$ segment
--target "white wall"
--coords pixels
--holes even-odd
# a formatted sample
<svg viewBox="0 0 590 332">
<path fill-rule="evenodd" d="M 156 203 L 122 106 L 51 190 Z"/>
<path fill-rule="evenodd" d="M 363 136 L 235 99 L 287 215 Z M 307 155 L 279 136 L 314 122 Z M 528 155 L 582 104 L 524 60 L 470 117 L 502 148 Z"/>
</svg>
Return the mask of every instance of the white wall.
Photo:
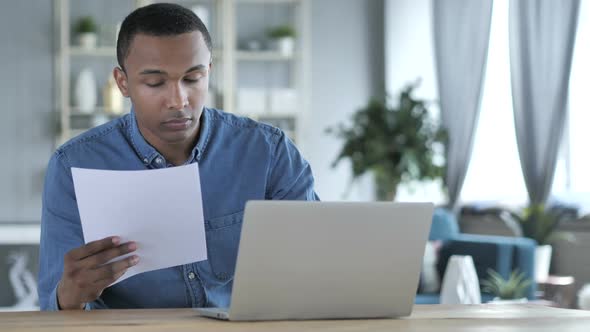
<svg viewBox="0 0 590 332">
<path fill-rule="evenodd" d="M 311 29 L 312 41 L 311 68 L 312 74 L 311 91 L 311 113 L 308 117 L 303 153 L 310 163 L 314 172 L 317 192 L 322 200 L 373 200 L 372 178 L 365 177 L 354 186 L 348 196 L 344 196 L 350 179 L 350 164 L 343 160 L 335 169 L 330 166 L 340 150 L 342 142 L 336 138 L 325 133 L 325 129 L 350 119 L 352 113 L 367 102 L 371 96 L 380 94 L 383 80 L 383 2 L 375 0 L 368 1 L 354 0 L 312 0 L 312 24 Z"/>
<path fill-rule="evenodd" d="M 421 86 L 416 92 L 417 97 L 435 100 L 438 94 L 436 80 L 434 49 L 432 34 L 432 12 L 430 0 L 385 0 L 385 76 L 387 92 L 391 95 L 396 95 L 404 86 L 420 77 L 422 81 Z"/>
<path fill-rule="evenodd" d="M 385 80 L 387 93 L 392 97 L 397 96 L 401 89 L 420 78 L 421 83 L 414 96 L 436 102 L 438 97 L 437 78 L 435 66 L 432 19 L 432 5 L 431 0 L 385 0 Z M 399 186 L 396 201 L 420 201 L 425 200 L 440 203 L 445 201 L 441 188 L 441 181 L 413 184 L 409 186 Z M 436 117 L 439 112 L 438 104 L 433 104 L 430 109 Z"/>
<path fill-rule="evenodd" d="M 21 0 L 3 4 L 0 13 L 0 71 L 3 77 L 0 81 L 0 160 L 0 223 L 35 222 L 40 221 L 41 194 L 45 168 L 51 154 L 55 129 L 53 113 L 53 78 L 52 41 L 43 32 L 52 30 L 52 1 Z"/>
</svg>

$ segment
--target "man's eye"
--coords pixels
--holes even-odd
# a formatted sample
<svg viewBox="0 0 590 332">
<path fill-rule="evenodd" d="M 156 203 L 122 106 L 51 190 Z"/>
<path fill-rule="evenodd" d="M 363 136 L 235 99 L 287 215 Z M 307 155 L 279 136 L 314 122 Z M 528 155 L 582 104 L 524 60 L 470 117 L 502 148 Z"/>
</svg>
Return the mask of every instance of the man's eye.
<svg viewBox="0 0 590 332">
<path fill-rule="evenodd" d="M 184 81 L 188 83 L 196 83 L 200 81 L 200 78 L 184 78 Z"/>
<path fill-rule="evenodd" d="M 158 87 L 163 85 L 164 84 L 163 80 L 162 82 L 148 83 L 146 83 L 147 86 L 152 87 Z"/>
</svg>

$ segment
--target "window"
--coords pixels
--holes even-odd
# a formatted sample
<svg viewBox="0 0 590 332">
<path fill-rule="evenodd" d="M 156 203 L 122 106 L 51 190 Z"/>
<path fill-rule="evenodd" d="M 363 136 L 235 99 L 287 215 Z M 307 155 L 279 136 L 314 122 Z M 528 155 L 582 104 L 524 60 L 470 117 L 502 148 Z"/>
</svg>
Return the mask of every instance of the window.
<svg viewBox="0 0 590 332">
<path fill-rule="evenodd" d="M 482 90 L 481 108 L 478 123 L 476 124 L 472 155 L 460 197 L 462 204 L 477 201 L 495 201 L 506 202 L 510 204 L 520 204 L 527 201 L 527 194 L 521 169 L 515 135 L 510 77 L 508 0 L 495 0 L 493 6 L 487 64 Z"/>
<path fill-rule="evenodd" d="M 558 161 L 553 188 L 553 192 L 556 197 L 585 205 L 590 207 L 590 151 L 587 146 L 590 139 L 590 98 L 590 0 L 580 2 L 580 11 L 578 21 L 578 26 L 574 48 L 570 80 L 569 103 L 569 118 L 566 124 L 560 157 Z"/>
</svg>

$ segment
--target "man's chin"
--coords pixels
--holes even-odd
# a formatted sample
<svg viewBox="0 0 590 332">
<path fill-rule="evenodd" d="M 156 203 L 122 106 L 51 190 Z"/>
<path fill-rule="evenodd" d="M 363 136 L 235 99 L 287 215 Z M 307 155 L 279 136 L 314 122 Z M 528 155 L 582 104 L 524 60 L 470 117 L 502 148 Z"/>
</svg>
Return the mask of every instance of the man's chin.
<svg viewBox="0 0 590 332">
<path fill-rule="evenodd" d="M 161 140 L 169 144 L 181 144 L 186 143 L 190 140 L 194 139 L 194 137 L 189 131 L 185 131 L 185 132 L 166 133 L 160 136 Z"/>
</svg>

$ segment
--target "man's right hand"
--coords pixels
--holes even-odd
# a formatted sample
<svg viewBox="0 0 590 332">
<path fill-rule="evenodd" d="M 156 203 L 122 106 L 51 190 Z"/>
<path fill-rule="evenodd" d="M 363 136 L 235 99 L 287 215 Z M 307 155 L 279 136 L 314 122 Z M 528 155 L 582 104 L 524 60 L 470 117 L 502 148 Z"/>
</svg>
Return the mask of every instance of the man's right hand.
<svg viewBox="0 0 590 332">
<path fill-rule="evenodd" d="M 64 256 L 64 269 L 62 277 L 58 285 L 57 292 L 58 304 L 61 310 L 74 309 L 83 309 L 85 303 L 94 301 L 102 294 L 103 290 L 118 279 L 126 272 L 128 268 L 137 264 L 139 260 L 139 256 L 133 255 L 119 261 L 105 264 L 115 258 L 137 250 L 136 243 L 130 242 L 120 245 L 120 237 L 109 237 L 104 239 L 95 241 L 70 251 Z"/>
</svg>

